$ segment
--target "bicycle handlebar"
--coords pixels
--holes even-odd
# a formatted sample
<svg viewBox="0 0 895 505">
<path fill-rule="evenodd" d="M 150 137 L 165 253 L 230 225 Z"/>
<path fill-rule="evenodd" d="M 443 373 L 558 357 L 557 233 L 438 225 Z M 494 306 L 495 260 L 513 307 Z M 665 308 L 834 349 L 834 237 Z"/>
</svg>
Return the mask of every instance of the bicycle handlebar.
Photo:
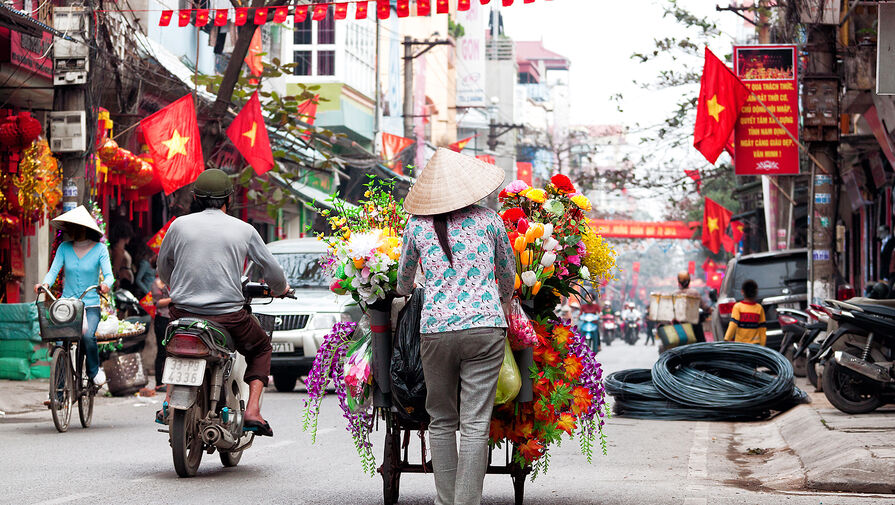
<svg viewBox="0 0 895 505">
<path fill-rule="evenodd" d="M 109 300 L 103 293 L 99 292 L 99 285 L 92 285 L 84 290 L 84 292 L 76 299 L 81 300 L 92 290 L 96 290 L 100 297 L 104 299 Z M 57 299 L 47 287 L 41 284 L 38 288 L 38 295 L 42 291 L 51 298 L 51 300 L 55 302 Z"/>
</svg>

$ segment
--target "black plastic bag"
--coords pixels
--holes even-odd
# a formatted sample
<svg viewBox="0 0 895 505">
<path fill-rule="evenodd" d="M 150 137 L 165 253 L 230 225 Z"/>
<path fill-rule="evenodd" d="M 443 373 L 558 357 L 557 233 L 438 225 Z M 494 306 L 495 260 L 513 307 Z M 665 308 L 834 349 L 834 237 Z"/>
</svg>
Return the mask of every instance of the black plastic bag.
<svg viewBox="0 0 895 505">
<path fill-rule="evenodd" d="M 392 382 L 391 388 L 393 404 L 403 420 L 425 424 L 429 423 L 429 416 L 425 408 L 426 394 L 427 394 L 420 351 L 420 328 L 421 312 L 425 297 L 423 288 L 417 288 L 398 316 L 397 327 L 393 340 L 394 348 L 390 367 Z"/>
</svg>

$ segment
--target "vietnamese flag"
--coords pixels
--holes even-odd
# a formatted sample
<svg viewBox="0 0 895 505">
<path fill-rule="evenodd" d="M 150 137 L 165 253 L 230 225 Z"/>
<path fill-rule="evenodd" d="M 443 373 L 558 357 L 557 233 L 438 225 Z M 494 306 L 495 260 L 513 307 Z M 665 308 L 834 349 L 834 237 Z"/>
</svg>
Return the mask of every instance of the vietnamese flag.
<svg viewBox="0 0 895 505">
<path fill-rule="evenodd" d="M 436 13 L 441 14 L 448 13 L 449 11 L 449 5 L 448 0 L 436 0 Z"/>
<path fill-rule="evenodd" d="M 214 25 L 219 27 L 222 26 L 226 26 L 228 23 L 228 9 L 216 9 L 214 21 Z"/>
<path fill-rule="evenodd" d="M 244 60 L 252 76 L 261 76 L 263 72 L 263 66 L 262 55 L 263 49 L 261 32 L 261 28 L 257 27 L 253 35 L 247 54 Z M 258 82 L 253 79 L 249 79 L 251 84 L 255 84 Z"/>
<path fill-rule="evenodd" d="M 415 143 L 415 140 L 383 132 L 382 135 L 382 147 L 381 158 L 385 161 L 387 166 L 394 169 L 398 173 L 403 175 L 403 168 L 394 166 L 396 158 L 408 147 Z"/>
<path fill-rule="evenodd" d="M 347 18 L 348 8 L 348 2 L 343 2 L 341 3 L 336 3 L 334 7 L 334 19 L 339 20 L 343 20 Z"/>
<path fill-rule="evenodd" d="M 530 186 L 534 185 L 533 184 L 533 167 L 532 163 L 526 162 L 516 162 L 517 172 L 516 178 L 525 182 Z"/>
<path fill-rule="evenodd" d="M 460 152 L 476 137 L 472 136 L 467 138 L 466 138 L 450 144 L 448 148 L 456 152 Z"/>
<path fill-rule="evenodd" d="M 203 27 L 207 25 L 209 21 L 209 9 L 196 9 L 196 15 L 195 26 L 199 27 Z"/>
<path fill-rule="evenodd" d="M 715 56 L 707 47 L 705 53 L 705 62 L 701 82 L 694 133 L 694 147 L 713 165 L 724 149 L 732 132 L 741 109 L 751 92 L 733 73 L 730 69 Z"/>
<path fill-rule="evenodd" d="M 316 117 L 319 95 L 315 95 L 314 97 L 303 102 L 297 106 L 297 118 L 309 126 L 308 130 L 301 136 L 305 141 L 309 141 L 311 137 L 311 134 Z"/>
<path fill-rule="evenodd" d="M 702 229 L 702 244 L 715 254 L 719 253 L 732 213 L 706 196 L 705 201 L 704 215 Z"/>
<path fill-rule="evenodd" d="M 170 23 L 173 16 L 173 10 L 163 10 L 160 16 L 159 22 L 159 26 L 165 27 L 169 26 Z"/>
<path fill-rule="evenodd" d="M 170 227 L 172 222 L 177 218 L 173 216 L 163 227 L 146 242 L 147 246 L 153 251 L 157 254 L 160 250 L 161 244 L 163 240 L 165 235 Z"/>
<path fill-rule="evenodd" d="M 252 96 L 235 118 L 226 131 L 227 135 L 241 154 L 252 167 L 257 175 L 261 175 L 273 168 L 274 162 L 270 143 L 257 91 L 255 91 Z"/>
<path fill-rule="evenodd" d="M 368 11 L 368 2 L 364 0 L 356 3 L 356 19 L 366 19 Z"/>
<path fill-rule="evenodd" d="M 378 19 L 383 20 L 388 18 L 390 14 L 390 0 L 377 0 L 377 15 Z"/>
<path fill-rule="evenodd" d="M 697 193 L 701 192 L 701 175 L 698 169 L 692 170 L 685 169 L 684 171 L 685 175 L 692 179 L 696 185 Z"/>
<path fill-rule="evenodd" d="M 142 120 L 141 125 L 145 140 L 155 161 L 155 167 L 165 193 L 170 194 L 180 188 L 193 182 L 204 169 L 204 162 L 196 113 L 192 94 L 188 94 L 173 103 Z"/>
<path fill-rule="evenodd" d="M 308 11 L 308 5 L 296 5 L 294 12 L 294 18 L 293 22 L 296 24 L 303 23 L 306 19 Z"/>
<path fill-rule="evenodd" d="M 397 0 L 396 7 L 397 16 L 400 18 L 407 17 L 410 15 L 410 6 L 409 4 L 410 0 Z"/>
<path fill-rule="evenodd" d="M 312 20 L 315 21 L 321 21 L 325 19 L 328 11 L 329 5 L 327 4 L 316 4 L 313 9 Z"/>
<path fill-rule="evenodd" d="M 431 12 L 431 7 L 430 0 L 417 0 L 417 16 L 429 16 Z"/>
<path fill-rule="evenodd" d="M 476 155 L 475 158 L 485 162 L 493 165 L 497 163 L 493 155 Z"/>
<path fill-rule="evenodd" d="M 191 9 L 183 9 L 178 12 L 178 27 L 184 27 L 189 25 L 191 19 L 192 11 Z"/>
<path fill-rule="evenodd" d="M 288 6 L 279 6 L 275 8 L 273 21 L 276 23 L 281 23 L 285 22 L 288 17 Z"/>
</svg>

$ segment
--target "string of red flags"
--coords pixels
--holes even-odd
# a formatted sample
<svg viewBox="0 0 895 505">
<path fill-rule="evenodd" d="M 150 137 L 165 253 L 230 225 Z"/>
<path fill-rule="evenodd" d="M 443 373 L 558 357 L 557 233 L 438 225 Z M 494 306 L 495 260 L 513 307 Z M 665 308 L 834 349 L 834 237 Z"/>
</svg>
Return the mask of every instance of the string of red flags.
<svg viewBox="0 0 895 505">
<path fill-rule="evenodd" d="M 198 27 L 203 27 L 212 23 L 216 26 L 225 26 L 232 20 L 236 26 L 241 26 L 251 21 L 255 25 L 264 25 L 270 20 L 275 23 L 285 23 L 291 16 L 294 23 L 301 23 L 306 21 L 309 15 L 313 21 L 321 21 L 330 16 L 337 21 L 349 18 L 350 5 L 354 5 L 354 19 L 365 19 L 369 16 L 370 2 L 375 3 L 375 16 L 380 20 L 388 19 L 392 15 L 391 0 L 355 0 L 347 2 L 334 1 L 290 6 L 264 7 L 240 7 L 221 9 L 199 9 L 161 10 L 158 26 L 169 27 L 176 14 L 178 27 L 185 27 L 191 24 Z M 452 0 L 415 0 L 415 13 L 411 7 L 411 0 L 396 0 L 395 13 L 400 19 L 414 15 L 418 17 L 431 16 L 433 2 L 436 14 L 449 14 Z M 469 11 L 473 2 L 478 2 L 482 5 L 489 5 L 492 0 L 455 0 L 457 11 Z M 515 0 L 500 0 L 503 7 L 513 6 Z M 531 4 L 536 0 L 520 0 L 524 4 Z M 123 12 L 127 10 L 108 9 L 107 11 Z"/>
</svg>

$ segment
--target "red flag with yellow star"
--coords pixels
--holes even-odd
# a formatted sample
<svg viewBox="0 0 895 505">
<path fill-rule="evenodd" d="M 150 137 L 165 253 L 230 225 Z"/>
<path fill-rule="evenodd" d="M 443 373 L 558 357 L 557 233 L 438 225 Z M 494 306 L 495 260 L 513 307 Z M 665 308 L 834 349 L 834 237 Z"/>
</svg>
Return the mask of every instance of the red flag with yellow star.
<svg viewBox="0 0 895 505">
<path fill-rule="evenodd" d="M 702 242 L 704 246 L 711 250 L 714 254 L 718 253 L 723 243 L 723 237 L 726 236 L 726 231 L 733 213 L 709 198 L 705 197 L 704 215 L 702 229 Z"/>
<path fill-rule="evenodd" d="M 470 137 L 460 140 L 450 144 L 448 148 L 456 152 L 460 152 L 478 135 L 475 135 Z"/>
<path fill-rule="evenodd" d="M 227 135 L 238 150 L 258 175 L 264 174 L 272 168 L 274 164 L 272 152 L 257 91 L 256 91 L 235 118 L 226 131 Z"/>
<path fill-rule="evenodd" d="M 707 47 L 705 53 L 705 62 L 701 82 L 694 133 L 694 147 L 703 154 L 708 161 L 713 164 L 724 149 L 736 123 L 740 111 L 751 92 L 725 64 L 720 61 Z"/>
<path fill-rule="evenodd" d="M 196 113 L 192 95 L 188 94 L 141 121 L 142 129 L 145 141 L 151 152 L 162 187 L 166 194 L 170 194 L 180 188 L 193 182 L 204 169 L 204 160 L 201 145 Z"/>
</svg>

